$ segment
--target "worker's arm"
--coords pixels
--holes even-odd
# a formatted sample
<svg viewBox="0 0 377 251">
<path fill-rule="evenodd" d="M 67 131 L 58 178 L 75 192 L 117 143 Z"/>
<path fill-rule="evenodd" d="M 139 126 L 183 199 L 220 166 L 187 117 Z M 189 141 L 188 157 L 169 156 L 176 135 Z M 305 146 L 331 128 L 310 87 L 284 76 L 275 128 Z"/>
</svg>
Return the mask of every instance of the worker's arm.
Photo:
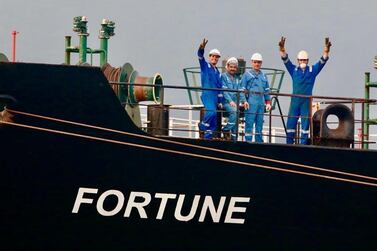
<svg viewBox="0 0 377 251">
<path fill-rule="evenodd" d="M 269 103 L 271 99 L 270 94 L 270 88 L 267 77 L 264 74 L 264 78 L 268 81 L 264 82 L 263 90 L 264 88 L 264 98 L 266 102 L 269 101 Z"/>
<path fill-rule="evenodd" d="M 198 52 L 197 53 L 201 69 L 201 71 L 205 70 L 207 67 L 207 63 L 204 57 L 204 52 L 206 45 L 208 42 L 209 41 L 204 38 L 202 43 L 199 46 Z"/>
<path fill-rule="evenodd" d="M 271 109 L 271 98 L 269 94 L 270 93 L 270 89 L 267 77 L 264 74 L 265 79 L 267 79 L 267 80 L 264 85 L 264 96 L 266 108 L 266 110 L 268 113 Z"/>
<path fill-rule="evenodd" d="M 291 62 L 285 49 L 285 42 L 286 38 L 285 37 L 281 37 L 281 39 L 278 44 L 279 46 L 279 50 L 281 58 L 283 61 L 286 68 L 290 74 L 291 75 L 292 75 L 294 70 L 296 66 Z"/>
<path fill-rule="evenodd" d="M 329 38 L 325 38 L 325 44 L 324 48 L 323 55 L 318 62 L 314 65 L 313 66 L 313 72 L 317 75 L 322 69 L 328 60 L 329 58 L 330 47 L 332 46 L 331 41 L 330 43 Z"/>
</svg>

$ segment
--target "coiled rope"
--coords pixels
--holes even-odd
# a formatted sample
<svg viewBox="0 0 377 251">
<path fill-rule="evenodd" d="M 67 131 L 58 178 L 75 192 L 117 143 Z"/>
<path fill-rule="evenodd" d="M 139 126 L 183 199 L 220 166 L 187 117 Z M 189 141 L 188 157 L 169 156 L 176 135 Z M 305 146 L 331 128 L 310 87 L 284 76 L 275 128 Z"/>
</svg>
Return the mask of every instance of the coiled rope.
<svg viewBox="0 0 377 251">
<path fill-rule="evenodd" d="M 105 63 L 101 68 L 105 76 L 110 83 L 112 83 L 116 82 L 116 83 L 120 82 L 120 78 L 121 68 L 115 68 L 110 65 L 111 64 Z M 116 95 L 117 95 L 119 98 L 121 85 L 113 84 L 111 84 L 111 86 Z"/>
</svg>

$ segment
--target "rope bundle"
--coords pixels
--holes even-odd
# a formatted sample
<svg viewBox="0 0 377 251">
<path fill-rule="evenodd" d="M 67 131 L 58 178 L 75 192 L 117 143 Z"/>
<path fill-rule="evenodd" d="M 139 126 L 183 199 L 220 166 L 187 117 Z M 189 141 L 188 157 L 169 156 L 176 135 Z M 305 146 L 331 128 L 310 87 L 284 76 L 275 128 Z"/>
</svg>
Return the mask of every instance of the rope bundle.
<svg viewBox="0 0 377 251">
<path fill-rule="evenodd" d="M 117 68 L 112 67 L 110 64 L 107 63 L 103 65 L 101 69 L 109 82 L 114 82 L 119 83 L 120 81 L 120 79 L 121 67 Z M 110 84 L 116 95 L 119 97 L 120 93 L 120 91 L 121 85 L 112 83 Z"/>
</svg>

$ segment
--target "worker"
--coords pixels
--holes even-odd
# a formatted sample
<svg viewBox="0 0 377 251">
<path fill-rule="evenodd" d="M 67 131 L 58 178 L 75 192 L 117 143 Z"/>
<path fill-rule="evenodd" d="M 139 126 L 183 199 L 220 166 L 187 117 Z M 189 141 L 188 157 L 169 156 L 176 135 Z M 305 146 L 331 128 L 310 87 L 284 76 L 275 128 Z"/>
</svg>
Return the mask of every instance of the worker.
<svg viewBox="0 0 377 251">
<path fill-rule="evenodd" d="M 223 106 L 229 115 L 228 121 L 226 125 L 222 129 L 225 139 L 227 140 L 231 139 L 233 141 L 237 141 L 237 115 L 238 107 L 240 100 L 237 99 L 237 92 L 228 92 L 224 91 L 223 96 L 224 94 L 224 102 Z M 236 75 L 238 68 L 238 61 L 236 57 L 232 57 L 227 60 L 226 65 L 226 72 L 222 73 L 221 77 L 222 85 L 222 89 L 227 89 L 238 90 L 240 86 L 240 79 Z"/>
<path fill-rule="evenodd" d="M 264 119 L 264 115 L 265 109 L 268 113 L 271 108 L 271 101 L 269 93 L 270 90 L 268 80 L 265 74 L 261 70 L 263 59 L 261 53 L 254 53 L 251 58 L 252 69 L 244 73 L 241 80 L 241 89 L 247 92 L 241 94 L 241 103 L 243 103 L 245 110 L 245 138 L 246 142 L 251 142 L 253 137 L 253 128 L 255 123 L 255 142 L 263 142 L 262 132 Z"/>
<path fill-rule="evenodd" d="M 221 89 L 222 85 L 220 77 L 221 75 L 217 67 L 216 66 L 221 56 L 219 49 L 212 49 L 209 53 L 208 63 L 204 57 L 204 50 L 209 40 L 203 39 L 203 41 L 200 45 L 198 51 L 198 56 L 200 65 L 201 73 L 201 82 L 202 88 L 217 88 Z M 220 90 L 216 91 L 210 90 L 203 90 L 202 92 L 201 99 L 204 106 L 205 110 L 204 116 L 202 120 L 198 125 L 200 131 L 204 131 L 204 139 L 212 139 L 214 131 L 217 129 L 217 107 L 222 105 L 223 99 L 223 95 Z"/>
<path fill-rule="evenodd" d="M 298 67 L 291 62 L 285 49 L 285 37 L 281 37 L 279 44 L 280 54 L 286 68 L 291 76 L 293 84 L 293 95 L 312 95 L 312 92 L 316 77 L 329 59 L 329 55 L 331 44 L 329 38 L 325 38 L 325 44 L 322 57 L 320 59 L 315 65 L 309 66 L 309 56 L 307 52 L 303 50 L 300 51 L 297 56 Z M 293 144 L 297 126 L 298 118 L 301 118 L 301 131 L 300 144 L 308 144 L 309 124 L 310 99 L 305 97 L 292 96 L 288 115 L 287 128 L 287 144 Z"/>
</svg>

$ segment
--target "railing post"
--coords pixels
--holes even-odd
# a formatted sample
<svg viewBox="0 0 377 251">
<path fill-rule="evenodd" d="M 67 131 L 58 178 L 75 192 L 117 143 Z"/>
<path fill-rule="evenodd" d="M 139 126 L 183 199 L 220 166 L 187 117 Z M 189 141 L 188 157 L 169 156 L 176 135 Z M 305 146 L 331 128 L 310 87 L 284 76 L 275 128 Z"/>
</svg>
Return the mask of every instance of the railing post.
<svg viewBox="0 0 377 251">
<path fill-rule="evenodd" d="M 356 100 L 352 99 L 351 111 L 354 118 L 355 118 L 355 101 Z M 351 145 L 352 148 L 355 148 L 355 142 L 354 144 L 355 140 L 354 139 Z M 355 125 L 355 121 L 354 119 L 354 123 Z"/>
<path fill-rule="evenodd" d="M 271 128 L 272 124 L 272 106 L 271 109 L 269 111 L 269 137 L 268 142 L 271 143 L 272 137 L 272 126 Z"/>
<path fill-rule="evenodd" d="M 309 127 L 310 143 L 312 146 L 313 144 L 313 127 L 312 114 L 313 116 L 312 111 L 313 98 L 314 97 L 310 96 L 309 101 L 309 114 L 308 118 L 310 123 L 309 124 L 310 126 Z"/>
<path fill-rule="evenodd" d="M 239 112 L 240 98 L 240 93 L 238 89 L 237 93 L 237 97 L 236 110 L 236 133 L 235 131 L 236 135 L 236 140 L 235 140 L 236 142 L 238 138 L 239 128 L 239 116 L 240 110 Z"/>
<path fill-rule="evenodd" d="M 193 118 L 193 114 L 191 105 L 190 104 L 189 113 L 189 138 L 192 138 L 192 134 L 193 128 L 192 129 L 193 125 L 192 126 Z M 197 125 L 194 125 L 194 129 L 195 127 Z"/>
<path fill-rule="evenodd" d="M 297 123 L 296 128 L 295 143 L 296 144 L 300 144 L 300 139 L 301 139 L 300 135 L 301 131 L 301 118 L 298 119 L 300 119 Z"/>
<path fill-rule="evenodd" d="M 363 149 L 368 149 L 369 147 L 369 142 L 368 144 L 369 138 L 369 123 L 368 125 L 369 117 L 369 103 L 367 102 L 363 104 L 363 113 L 364 117 L 362 122 L 363 126 L 363 139 L 362 141 Z M 368 84 L 369 84 L 370 80 L 370 74 L 371 73 L 367 72 L 365 74 L 365 99 L 369 100 L 370 96 L 370 88 Z"/>
</svg>

